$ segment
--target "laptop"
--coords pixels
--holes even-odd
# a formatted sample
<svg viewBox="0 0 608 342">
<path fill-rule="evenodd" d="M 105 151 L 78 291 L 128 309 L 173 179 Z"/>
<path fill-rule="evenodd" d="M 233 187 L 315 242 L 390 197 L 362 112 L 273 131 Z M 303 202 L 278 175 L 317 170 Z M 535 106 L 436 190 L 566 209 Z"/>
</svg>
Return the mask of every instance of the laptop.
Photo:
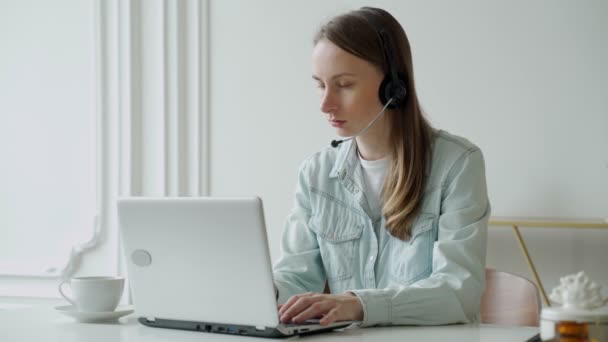
<svg viewBox="0 0 608 342">
<path fill-rule="evenodd" d="M 228 198 L 205 197 L 195 198 L 118 198 L 118 218 L 132 296 L 139 322 L 147 326 L 191 330 L 212 333 L 219 333 L 265 337 L 284 337 L 328 331 L 349 326 L 352 322 L 336 322 L 327 326 L 320 326 L 317 319 L 300 324 L 282 324 L 279 320 L 262 203 L 258 197 Z"/>
</svg>

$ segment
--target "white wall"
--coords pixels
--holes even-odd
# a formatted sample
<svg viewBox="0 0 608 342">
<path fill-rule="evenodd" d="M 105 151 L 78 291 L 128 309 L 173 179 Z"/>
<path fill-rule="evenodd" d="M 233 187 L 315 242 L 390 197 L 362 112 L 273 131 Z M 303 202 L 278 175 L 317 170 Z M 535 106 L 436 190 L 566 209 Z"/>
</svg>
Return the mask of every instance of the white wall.
<svg viewBox="0 0 608 342">
<path fill-rule="evenodd" d="M 266 0 L 248 1 L 225 0 L 210 2 L 211 58 L 210 102 L 211 122 L 211 194 L 216 195 L 259 195 L 264 199 L 272 258 L 277 259 L 283 222 L 291 206 L 298 165 L 307 156 L 327 144 L 334 136 L 318 109 L 318 100 L 311 77 L 310 55 L 313 35 L 320 24 L 333 15 L 368 4 L 386 8 L 403 24 L 412 45 L 417 88 L 430 119 L 438 127 L 467 137 L 481 147 L 486 157 L 488 183 L 494 215 L 576 217 L 608 217 L 608 82 L 608 3 L 603 1 L 443 1 L 276 1 Z M 603 263 L 608 256 L 608 230 L 522 229 L 548 291 L 556 284 L 559 276 L 583 269 L 608 287 L 608 273 Z M 525 275 L 531 278 L 512 233 L 508 228 L 490 227 L 487 265 Z"/>
</svg>

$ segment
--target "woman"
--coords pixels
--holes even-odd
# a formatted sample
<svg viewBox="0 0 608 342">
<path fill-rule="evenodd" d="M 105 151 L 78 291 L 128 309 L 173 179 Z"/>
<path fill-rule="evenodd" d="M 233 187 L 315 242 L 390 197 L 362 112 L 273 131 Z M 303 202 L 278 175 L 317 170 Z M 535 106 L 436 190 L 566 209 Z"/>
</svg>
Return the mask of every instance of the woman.
<svg viewBox="0 0 608 342">
<path fill-rule="evenodd" d="M 334 18 L 321 28 L 315 38 L 312 57 L 313 77 L 318 84 L 322 111 L 341 137 L 357 136 L 353 139 L 337 142 L 308 158 L 300 168 L 294 208 L 288 217 L 282 240 L 282 257 L 274 267 L 281 322 L 299 323 L 319 316 L 323 325 L 342 320 L 360 320 L 363 326 L 398 324 L 443 324 L 474 321 L 478 314 L 481 295 L 484 287 L 486 234 L 490 208 L 486 188 L 484 162 L 480 149 L 465 139 L 432 128 L 423 115 L 416 95 L 409 42 L 401 25 L 386 11 L 374 8 L 362 8 Z M 324 287 L 331 292 L 323 294 Z"/>
</svg>

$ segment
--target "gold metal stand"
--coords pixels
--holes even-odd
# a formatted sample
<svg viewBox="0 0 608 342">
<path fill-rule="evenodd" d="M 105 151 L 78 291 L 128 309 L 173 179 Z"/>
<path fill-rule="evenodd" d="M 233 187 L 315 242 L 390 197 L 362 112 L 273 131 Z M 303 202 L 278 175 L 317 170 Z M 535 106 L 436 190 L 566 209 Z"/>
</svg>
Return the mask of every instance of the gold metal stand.
<svg viewBox="0 0 608 342">
<path fill-rule="evenodd" d="M 508 226 L 512 227 L 525 258 L 543 298 L 543 300 L 546 306 L 551 306 L 535 266 L 530 256 L 524 240 L 519 231 L 519 227 L 552 228 L 608 228 L 608 220 L 604 219 L 575 219 L 543 218 L 527 218 L 505 217 L 492 217 L 489 222 L 489 226 Z"/>
</svg>

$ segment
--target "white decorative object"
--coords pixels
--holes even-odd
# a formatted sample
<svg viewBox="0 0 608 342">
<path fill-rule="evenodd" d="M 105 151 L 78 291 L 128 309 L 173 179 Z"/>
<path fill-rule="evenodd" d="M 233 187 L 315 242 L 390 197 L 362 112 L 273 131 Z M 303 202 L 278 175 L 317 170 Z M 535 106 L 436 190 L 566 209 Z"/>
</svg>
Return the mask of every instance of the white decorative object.
<svg viewBox="0 0 608 342">
<path fill-rule="evenodd" d="M 582 270 L 576 274 L 568 275 L 564 277 L 560 278 L 560 285 L 554 288 L 549 296 L 551 300 L 562 305 L 566 309 L 591 309 L 603 306 L 607 303 L 607 299 L 602 298 L 599 285 L 591 280 Z"/>
<path fill-rule="evenodd" d="M 607 298 L 602 298 L 600 290 L 601 286 L 590 279 L 583 271 L 560 278 L 560 285 L 554 288 L 549 296 L 551 300 L 561 306 L 544 307 L 541 312 L 540 329 L 540 336 L 543 341 L 550 340 L 556 338 L 556 328 L 561 324 L 584 324 L 590 340 L 601 342 L 608 342 L 608 307 L 605 306 L 608 302 Z"/>
</svg>

